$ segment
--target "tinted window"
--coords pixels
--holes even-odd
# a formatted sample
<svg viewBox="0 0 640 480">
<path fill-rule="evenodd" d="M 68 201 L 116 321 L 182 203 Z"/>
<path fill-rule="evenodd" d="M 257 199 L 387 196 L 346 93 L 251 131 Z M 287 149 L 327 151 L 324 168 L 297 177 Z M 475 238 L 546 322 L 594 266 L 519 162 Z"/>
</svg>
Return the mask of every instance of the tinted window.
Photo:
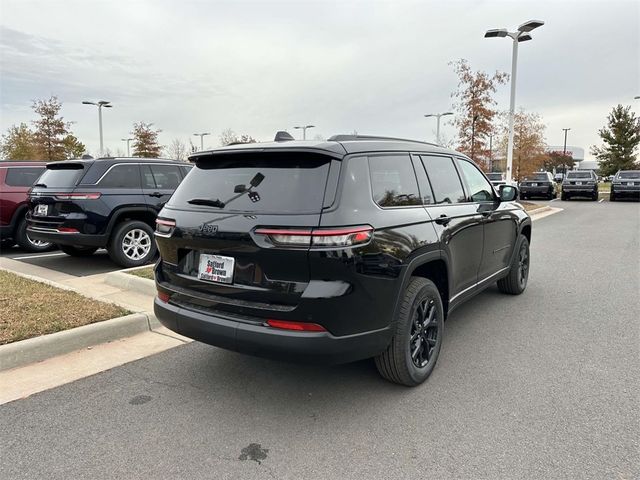
<svg viewBox="0 0 640 480">
<path fill-rule="evenodd" d="M 139 166 L 136 164 L 123 164 L 121 165 L 116 165 L 110 169 L 99 183 L 100 187 L 111 188 L 141 188 Z"/>
<path fill-rule="evenodd" d="M 425 171 L 418 157 L 413 157 L 414 160 L 413 165 L 416 175 L 423 204 L 430 204 L 434 203 L 434 200 L 430 184 Z"/>
<path fill-rule="evenodd" d="M 428 175 L 435 198 L 436 203 L 460 203 L 466 201 L 462 185 L 453 161 L 450 157 L 422 156 L 421 158 Z"/>
<path fill-rule="evenodd" d="M 5 183 L 10 186 L 17 186 L 30 187 L 40 176 L 45 169 L 45 167 L 13 167 L 7 169 Z"/>
<path fill-rule="evenodd" d="M 186 176 L 193 167 L 193 165 L 181 165 L 180 167 L 182 170 L 183 176 L 187 177 Z"/>
<path fill-rule="evenodd" d="M 38 180 L 38 184 L 42 184 L 47 188 L 57 188 L 64 187 L 66 188 L 75 187 L 78 182 L 82 177 L 85 171 L 82 164 L 74 163 L 65 163 L 48 166 L 41 176 Z"/>
<path fill-rule="evenodd" d="M 460 166 L 468 188 L 469 188 L 470 197 L 474 202 L 493 201 L 494 197 L 493 193 L 493 189 L 491 185 L 483 175 L 479 169 L 469 161 L 461 160 L 458 163 Z"/>
<path fill-rule="evenodd" d="M 146 189 L 156 189 L 156 185 L 152 171 L 148 165 L 141 165 L 142 183 L 142 187 Z"/>
<path fill-rule="evenodd" d="M 375 156 L 369 158 L 371 182 L 374 201 L 382 207 L 418 205 L 422 204 L 419 193 L 416 177 L 409 155 L 394 155 L 392 156 Z"/>
<path fill-rule="evenodd" d="M 583 178 L 581 179 L 588 178 L 592 178 L 592 173 L 590 172 L 568 172 L 567 177 L 568 178 Z"/>
<path fill-rule="evenodd" d="M 621 172 L 618 174 L 618 178 L 623 179 L 640 179 L 640 171 L 631 171 L 629 172 Z"/>
<path fill-rule="evenodd" d="M 150 165 L 151 171 L 152 171 L 156 186 L 159 189 L 175 189 L 180 183 L 182 179 L 178 166 L 168 165 Z"/>
<path fill-rule="evenodd" d="M 321 210 L 330 162 L 330 158 L 324 155 L 295 153 L 265 153 L 248 155 L 236 154 L 227 157 L 203 158 L 179 186 L 169 202 L 170 205 L 191 209 L 212 209 L 216 211 L 242 212 L 297 213 L 319 213 Z"/>
<path fill-rule="evenodd" d="M 548 177 L 547 173 L 538 173 L 531 176 L 527 176 L 524 180 L 531 181 L 549 181 L 549 177 Z"/>
</svg>

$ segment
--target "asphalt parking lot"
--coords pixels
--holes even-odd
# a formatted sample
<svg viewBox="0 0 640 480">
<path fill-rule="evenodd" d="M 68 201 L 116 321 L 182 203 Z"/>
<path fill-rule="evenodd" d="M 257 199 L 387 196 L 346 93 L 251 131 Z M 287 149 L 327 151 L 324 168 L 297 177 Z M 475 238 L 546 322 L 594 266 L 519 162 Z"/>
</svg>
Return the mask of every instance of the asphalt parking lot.
<svg viewBox="0 0 640 480">
<path fill-rule="evenodd" d="M 412 390 L 382 381 L 370 361 L 335 367 L 310 366 L 275 362 L 235 354 L 194 342 L 0 407 L 0 478 L 304 478 L 459 479 L 533 478 L 630 479 L 640 477 L 640 355 L 640 301 L 640 205 L 636 202 L 552 202 L 566 210 L 534 222 L 530 283 L 524 295 L 510 298 L 491 288 L 457 310 L 446 323 L 443 351 L 435 371 L 425 384 Z"/>
<path fill-rule="evenodd" d="M 54 250 L 42 253 L 29 253 L 16 246 L 9 249 L 3 249 L 0 253 L 0 257 L 5 257 L 34 265 L 39 266 L 67 274 L 80 277 L 87 276 L 119 270 L 121 267 L 112 262 L 108 255 L 107 251 L 103 249 L 99 250 L 90 257 L 72 257 L 58 250 Z"/>
</svg>

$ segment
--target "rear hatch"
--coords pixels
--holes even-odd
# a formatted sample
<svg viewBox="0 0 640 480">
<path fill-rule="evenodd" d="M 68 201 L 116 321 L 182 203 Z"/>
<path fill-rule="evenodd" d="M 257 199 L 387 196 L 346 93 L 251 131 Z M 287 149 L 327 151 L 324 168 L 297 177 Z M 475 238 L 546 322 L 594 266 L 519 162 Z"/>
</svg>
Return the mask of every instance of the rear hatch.
<svg viewBox="0 0 640 480">
<path fill-rule="evenodd" d="M 535 175 L 524 178 L 526 179 L 522 183 L 522 185 L 527 186 L 548 186 L 552 184 L 546 174 L 535 174 Z"/>
<path fill-rule="evenodd" d="M 44 172 L 33 186 L 30 192 L 31 228 L 57 229 L 62 225 L 70 214 L 81 213 L 81 209 L 72 201 L 75 187 L 85 174 L 89 165 L 84 162 L 71 162 L 67 161 L 48 164 Z"/>
<path fill-rule="evenodd" d="M 309 231 L 319 225 L 332 158 L 323 154 L 303 152 L 254 152 L 200 157 L 195 166 L 160 213 L 156 237 L 162 259 L 159 279 L 172 289 L 183 293 L 172 296 L 172 301 L 190 303 L 194 306 L 248 315 L 260 315 L 260 310 L 287 311 L 294 309 L 309 281 L 308 243 L 286 234 Z M 273 240 L 294 241 L 284 248 Z"/>
</svg>

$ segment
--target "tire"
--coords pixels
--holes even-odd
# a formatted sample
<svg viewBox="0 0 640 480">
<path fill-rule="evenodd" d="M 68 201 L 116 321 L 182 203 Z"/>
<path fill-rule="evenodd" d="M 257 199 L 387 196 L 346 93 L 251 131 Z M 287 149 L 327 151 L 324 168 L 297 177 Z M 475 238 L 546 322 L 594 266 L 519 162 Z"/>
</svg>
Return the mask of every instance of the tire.
<svg viewBox="0 0 640 480">
<path fill-rule="evenodd" d="M 33 253 L 49 251 L 53 246 L 53 243 L 35 240 L 30 238 L 26 230 L 26 219 L 22 219 L 18 224 L 15 233 L 15 242 L 24 250 Z"/>
<path fill-rule="evenodd" d="M 153 229 L 148 225 L 141 221 L 127 221 L 116 226 L 109 243 L 108 250 L 109 256 L 114 262 L 123 267 L 128 268 L 139 266 L 149 263 L 154 259 L 157 250 L 155 242 Z"/>
<path fill-rule="evenodd" d="M 562 193 L 561 195 L 561 199 L 562 201 L 566 201 L 568 200 L 568 196 L 566 194 Z"/>
<path fill-rule="evenodd" d="M 440 294 L 435 284 L 430 280 L 419 277 L 412 277 L 403 295 L 399 308 L 397 316 L 394 320 L 394 333 L 390 343 L 386 350 L 375 358 L 375 364 L 381 376 L 392 382 L 407 386 L 417 386 L 426 380 L 433 371 L 441 348 L 444 329 L 444 311 Z M 413 351 L 418 352 L 414 360 Z M 414 335 L 414 341 L 410 340 Z M 427 350 L 423 349 L 426 344 Z"/>
<path fill-rule="evenodd" d="M 527 198 L 527 196 L 523 194 L 521 194 L 520 197 L 521 200 L 526 200 Z"/>
<path fill-rule="evenodd" d="M 616 196 L 612 193 L 610 193 L 609 200 L 612 202 L 616 200 Z"/>
<path fill-rule="evenodd" d="M 499 290 L 504 293 L 514 295 L 519 295 L 526 289 L 528 278 L 530 258 L 529 243 L 527 239 L 524 235 L 520 235 L 517 245 L 516 251 L 509 272 L 506 277 L 500 279 L 497 283 Z"/>
<path fill-rule="evenodd" d="M 75 257 L 84 257 L 93 255 L 98 248 L 96 247 L 89 247 L 66 245 L 58 245 L 61 251 L 68 255 Z"/>
<path fill-rule="evenodd" d="M 12 248 L 15 244 L 16 243 L 12 240 L 14 239 L 4 239 L 0 240 L 0 251 L 8 250 L 8 249 Z"/>
<path fill-rule="evenodd" d="M 596 192 L 592 197 L 592 201 L 597 201 L 599 196 L 600 195 Z"/>
</svg>

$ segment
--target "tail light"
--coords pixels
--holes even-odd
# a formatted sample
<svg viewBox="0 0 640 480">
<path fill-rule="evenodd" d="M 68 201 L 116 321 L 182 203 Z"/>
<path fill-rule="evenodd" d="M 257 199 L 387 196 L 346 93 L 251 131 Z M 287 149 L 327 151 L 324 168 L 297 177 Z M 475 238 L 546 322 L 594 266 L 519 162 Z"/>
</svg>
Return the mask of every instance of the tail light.
<svg viewBox="0 0 640 480">
<path fill-rule="evenodd" d="M 315 323 L 302 322 L 288 321 L 283 320 L 269 319 L 267 321 L 267 325 L 273 328 L 296 331 L 315 332 L 326 332 L 325 328 Z"/>
<path fill-rule="evenodd" d="M 291 247 L 309 247 L 313 248 L 342 247 L 361 245 L 369 242 L 373 235 L 373 228 L 370 226 L 361 226 L 357 227 L 348 227 L 311 229 L 261 228 L 255 229 L 255 234 L 266 236 L 274 246 Z"/>
<path fill-rule="evenodd" d="M 56 200 L 88 200 L 99 199 L 102 193 L 92 192 L 90 193 L 57 193 L 53 194 Z"/>
<path fill-rule="evenodd" d="M 156 218 L 156 235 L 170 237 L 174 229 L 176 224 L 175 220 Z"/>
<path fill-rule="evenodd" d="M 170 299 L 170 294 L 166 292 L 160 291 L 157 292 L 158 299 L 164 303 L 168 303 Z"/>
</svg>

